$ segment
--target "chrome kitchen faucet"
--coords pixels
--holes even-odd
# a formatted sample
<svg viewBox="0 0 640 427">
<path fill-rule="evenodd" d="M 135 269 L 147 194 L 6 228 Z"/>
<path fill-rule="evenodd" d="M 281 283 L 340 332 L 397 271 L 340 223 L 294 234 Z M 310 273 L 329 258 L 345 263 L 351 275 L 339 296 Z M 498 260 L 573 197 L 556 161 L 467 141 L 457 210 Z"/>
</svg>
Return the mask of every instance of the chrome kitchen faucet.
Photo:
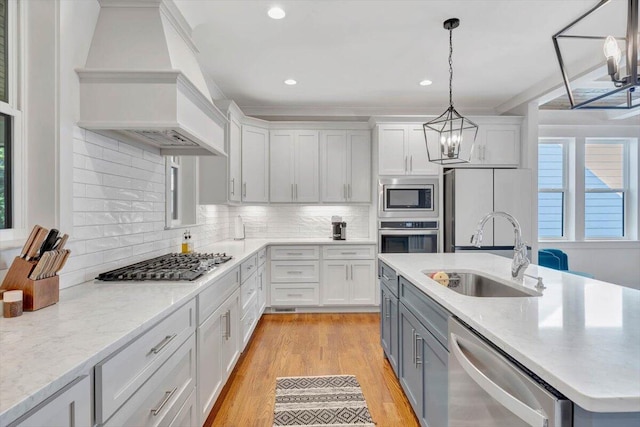
<svg viewBox="0 0 640 427">
<path fill-rule="evenodd" d="M 523 241 L 521 227 L 518 221 L 511 215 L 505 212 L 499 211 L 495 211 L 487 214 L 479 221 L 476 231 L 471 237 L 471 244 L 477 247 L 481 246 L 483 235 L 483 229 L 487 221 L 494 217 L 501 217 L 506 219 L 511 223 L 514 228 L 515 239 L 514 248 L 514 256 L 512 261 L 511 270 L 512 278 L 519 281 L 523 280 L 524 273 L 530 262 L 527 256 L 527 250 L 526 243 Z"/>
</svg>

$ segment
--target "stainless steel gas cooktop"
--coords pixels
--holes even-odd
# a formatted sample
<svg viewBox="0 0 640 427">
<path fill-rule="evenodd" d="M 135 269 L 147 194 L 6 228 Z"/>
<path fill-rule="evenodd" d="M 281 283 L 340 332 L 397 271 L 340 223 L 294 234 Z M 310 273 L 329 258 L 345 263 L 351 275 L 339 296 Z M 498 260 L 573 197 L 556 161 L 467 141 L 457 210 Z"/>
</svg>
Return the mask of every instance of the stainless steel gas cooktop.
<svg viewBox="0 0 640 427">
<path fill-rule="evenodd" d="M 215 269 L 217 265 L 224 263 L 232 259 L 232 256 L 222 253 L 209 254 L 205 253 L 198 253 L 182 254 L 174 253 L 165 255 L 99 274 L 96 279 L 102 281 L 165 281 L 194 280 L 204 274 Z"/>
</svg>

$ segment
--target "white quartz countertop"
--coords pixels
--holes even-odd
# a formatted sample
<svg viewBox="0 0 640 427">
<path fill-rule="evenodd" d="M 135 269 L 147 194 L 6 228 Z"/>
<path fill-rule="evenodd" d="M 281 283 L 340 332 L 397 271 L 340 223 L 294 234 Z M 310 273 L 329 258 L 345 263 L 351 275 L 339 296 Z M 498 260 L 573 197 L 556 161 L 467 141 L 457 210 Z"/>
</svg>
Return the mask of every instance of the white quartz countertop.
<svg viewBox="0 0 640 427">
<path fill-rule="evenodd" d="M 533 265 L 527 269 L 527 274 L 543 277 L 546 288 L 539 297 L 509 298 L 481 298 L 462 295 L 440 285 L 426 276 L 422 271 L 477 271 L 493 278 L 512 283 L 510 276 L 510 259 L 493 255 L 472 253 L 468 254 L 380 254 L 379 258 L 425 293 L 581 407 L 592 412 L 640 412 L 640 291 Z M 525 277 L 524 286 L 535 292 L 536 280 Z"/>
<path fill-rule="evenodd" d="M 14 318 L 0 318 L 0 427 L 5 425 L 32 408 L 80 375 L 87 374 L 95 364 L 149 328 L 200 292 L 216 279 L 235 267 L 254 253 L 268 245 L 355 244 L 376 244 L 374 239 L 351 239 L 343 241 L 334 241 L 329 238 L 301 239 L 251 239 L 235 241 L 231 240 L 214 243 L 201 250 L 208 252 L 225 252 L 235 258 L 193 282 L 90 282 L 62 290 L 59 303 L 34 312 L 25 312 L 22 316 Z"/>
</svg>

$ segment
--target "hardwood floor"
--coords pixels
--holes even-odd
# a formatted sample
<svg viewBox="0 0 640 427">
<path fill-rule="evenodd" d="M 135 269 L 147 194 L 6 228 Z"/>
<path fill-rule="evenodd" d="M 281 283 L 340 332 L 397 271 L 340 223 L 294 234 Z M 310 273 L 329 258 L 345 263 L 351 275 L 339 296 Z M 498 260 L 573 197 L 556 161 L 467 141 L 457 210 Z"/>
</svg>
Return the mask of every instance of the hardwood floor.
<svg viewBox="0 0 640 427">
<path fill-rule="evenodd" d="M 275 381 L 277 377 L 351 374 L 357 376 L 374 422 L 380 427 L 411 427 L 419 425 L 388 361 L 384 358 L 379 336 L 379 314 L 265 314 L 258 325 L 250 343 L 231 376 L 204 426 L 245 427 L 272 426 L 275 395 Z"/>
</svg>

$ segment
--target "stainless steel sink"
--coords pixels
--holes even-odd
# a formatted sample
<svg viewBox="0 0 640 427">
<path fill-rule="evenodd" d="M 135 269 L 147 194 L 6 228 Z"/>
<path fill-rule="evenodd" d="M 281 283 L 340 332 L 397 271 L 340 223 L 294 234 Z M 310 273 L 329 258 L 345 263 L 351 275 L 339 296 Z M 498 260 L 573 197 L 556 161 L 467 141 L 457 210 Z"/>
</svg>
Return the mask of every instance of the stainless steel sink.
<svg viewBox="0 0 640 427">
<path fill-rule="evenodd" d="M 455 272 L 445 271 L 449 277 L 449 283 L 447 288 L 460 294 L 475 297 L 536 297 L 542 295 L 535 291 L 524 288 L 519 289 L 494 280 L 490 278 L 477 273 L 465 272 Z M 424 271 L 423 273 L 428 276 L 435 272 L 430 271 Z"/>
</svg>

